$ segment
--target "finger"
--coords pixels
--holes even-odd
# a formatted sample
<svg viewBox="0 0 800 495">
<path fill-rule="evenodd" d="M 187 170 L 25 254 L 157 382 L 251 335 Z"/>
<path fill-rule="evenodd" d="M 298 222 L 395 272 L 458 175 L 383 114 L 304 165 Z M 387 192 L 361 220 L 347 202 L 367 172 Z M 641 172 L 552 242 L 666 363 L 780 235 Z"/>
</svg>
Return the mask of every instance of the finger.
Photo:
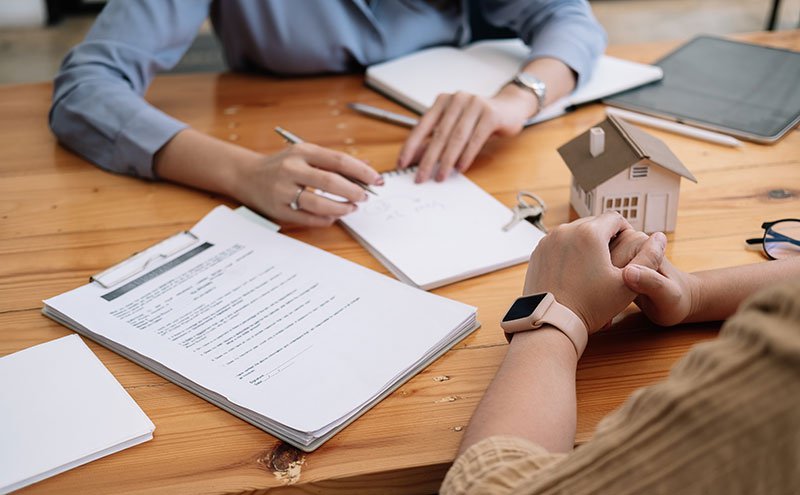
<svg viewBox="0 0 800 495">
<path fill-rule="evenodd" d="M 341 197 L 353 203 L 367 200 L 367 194 L 360 186 L 346 179 L 339 174 L 315 168 L 308 165 L 297 171 L 296 178 L 299 185 L 315 188 Z"/>
<path fill-rule="evenodd" d="M 337 219 L 333 217 L 319 216 L 308 212 L 299 210 L 295 211 L 287 207 L 285 211 L 282 212 L 282 217 L 289 223 L 296 225 L 312 227 L 324 227 L 331 226 Z"/>
<path fill-rule="evenodd" d="M 630 264 L 622 270 L 623 280 L 626 286 L 632 291 L 638 294 L 646 296 L 651 299 L 662 300 L 671 300 L 680 296 L 678 287 L 657 271 L 641 265 Z"/>
<path fill-rule="evenodd" d="M 611 255 L 611 262 L 616 267 L 621 268 L 630 263 L 633 258 L 637 255 L 642 246 L 649 238 L 645 233 L 631 229 L 620 232 L 609 244 Z"/>
<path fill-rule="evenodd" d="M 591 234 L 603 241 L 606 245 L 609 244 L 612 238 L 621 232 L 628 229 L 632 229 L 632 226 L 616 211 L 604 213 L 594 218 L 589 222 L 578 224 L 578 228 Z"/>
<path fill-rule="evenodd" d="M 305 191 L 299 197 L 297 203 L 300 209 L 317 216 L 326 217 L 340 217 L 353 212 L 357 208 L 355 204 L 335 201 L 309 191 Z"/>
<path fill-rule="evenodd" d="M 419 146 L 410 163 L 418 163 L 427 150 L 430 140 L 426 138 L 423 143 Z"/>
<path fill-rule="evenodd" d="M 472 137 L 461 155 L 456 166 L 457 171 L 464 172 L 469 168 L 485 144 L 497 128 L 497 124 L 494 118 L 488 114 L 483 114 L 475 128 Z"/>
<path fill-rule="evenodd" d="M 420 183 L 424 182 L 429 178 L 436 167 L 440 159 L 442 151 L 449 140 L 452 130 L 465 109 L 471 95 L 464 93 L 458 93 L 451 97 L 448 107 L 435 127 L 433 133 L 431 140 L 425 153 L 420 161 L 416 175 L 415 182 Z"/>
<path fill-rule="evenodd" d="M 356 179 L 367 184 L 371 184 L 378 185 L 382 184 L 383 180 L 380 174 L 366 163 L 348 154 L 308 143 L 304 143 L 293 147 L 294 151 L 307 161 L 312 166 L 335 172 L 349 178 Z"/>
<path fill-rule="evenodd" d="M 584 217 L 578 218 L 569 223 L 563 224 L 561 225 L 568 226 L 575 226 L 580 225 L 584 223 L 588 223 L 593 221 L 597 218 L 593 216 L 586 216 L 588 217 Z"/>
<path fill-rule="evenodd" d="M 629 263 L 643 266 L 657 271 L 663 262 L 667 240 L 665 235 L 659 231 L 650 235 L 646 241 L 642 243 L 638 251 Z"/>
<path fill-rule="evenodd" d="M 439 170 L 436 177 L 437 181 L 441 181 L 445 179 L 449 176 L 455 165 L 457 160 L 462 154 L 469 140 L 471 139 L 481 114 L 484 110 L 484 104 L 480 99 L 473 97 L 467 108 L 461 115 L 451 132 L 448 140 L 439 161 Z"/>
<path fill-rule="evenodd" d="M 419 155 L 419 149 L 433 130 L 448 105 L 451 95 L 447 94 L 440 94 L 435 101 L 433 106 L 422 116 L 417 125 L 413 128 L 401 150 L 398 159 L 397 167 L 401 169 L 406 168 L 412 163 L 416 163 L 416 160 L 412 161 L 414 157 Z"/>
</svg>

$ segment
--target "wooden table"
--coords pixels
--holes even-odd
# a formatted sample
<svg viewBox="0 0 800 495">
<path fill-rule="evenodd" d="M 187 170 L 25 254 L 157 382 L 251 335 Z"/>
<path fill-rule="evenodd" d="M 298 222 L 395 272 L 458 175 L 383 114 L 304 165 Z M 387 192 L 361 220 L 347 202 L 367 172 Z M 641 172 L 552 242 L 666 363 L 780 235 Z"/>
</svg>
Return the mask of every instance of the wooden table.
<svg viewBox="0 0 800 495">
<path fill-rule="evenodd" d="M 92 342 L 90 346 L 157 425 L 154 440 L 36 484 L 25 491 L 45 493 L 217 493 L 279 491 L 295 493 L 435 492 L 455 453 L 467 422 L 507 348 L 498 323 L 506 307 L 520 293 L 526 266 L 521 265 L 439 289 L 436 293 L 477 306 L 483 327 L 318 450 L 306 455 Z M 0 356 L 69 334 L 68 330 L 40 315 L 41 300 L 86 283 L 88 276 L 167 236 L 192 225 L 218 203 L 235 204 L 224 198 L 164 183 L 152 183 L 105 173 L 58 145 L 46 126 L 51 84 L 0 87 Z M 147 98 L 158 107 L 206 132 L 268 154 L 284 146 L 271 129 L 278 123 L 303 135 L 306 139 L 368 159 L 378 170 L 390 170 L 407 131 L 351 113 L 344 104 L 356 100 L 388 107 L 394 106 L 363 86 L 359 75 L 285 80 L 224 74 L 159 77 Z M 691 270 L 757 262 L 764 258 L 743 248 L 743 239 L 760 234 L 761 221 L 798 216 L 800 191 L 800 134 L 795 130 L 774 146 L 748 144 L 737 150 L 656 131 L 697 176 L 699 183 L 683 182 L 676 231 L 669 236 L 668 255 L 679 268 Z M 577 370 L 578 442 L 589 440 L 599 420 L 622 403 L 634 389 L 663 379 L 672 365 L 696 342 L 715 337 L 719 325 L 690 325 L 673 329 L 655 328 L 633 310 L 613 330 L 594 337 Z M 509 206 L 517 190 L 526 189 L 540 194 L 549 206 L 545 222 L 549 227 L 567 221 L 570 175 L 555 150 L 561 144 L 603 118 L 603 107 L 596 105 L 527 130 L 517 138 L 492 141 L 467 176 Z M 286 231 L 289 235 L 386 274 L 386 270 L 339 227 Z M 612 47 L 609 54 L 650 62 L 677 44 L 661 44 Z M 750 40 L 800 50 L 800 31 L 747 35 Z"/>
</svg>

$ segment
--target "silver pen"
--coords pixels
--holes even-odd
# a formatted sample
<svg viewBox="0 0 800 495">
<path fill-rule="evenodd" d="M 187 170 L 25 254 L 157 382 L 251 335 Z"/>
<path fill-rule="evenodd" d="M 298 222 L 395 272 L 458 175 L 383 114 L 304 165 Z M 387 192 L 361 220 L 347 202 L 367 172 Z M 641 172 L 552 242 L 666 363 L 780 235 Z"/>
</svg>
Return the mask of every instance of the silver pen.
<svg viewBox="0 0 800 495">
<path fill-rule="evenodd" d="M 285 129 L 277 125 L 274 129 L 276 133 L 282 137 L 288 142 L 292 144 L 297 144 L 305 142 L 296 135 Z M 344 178 L 357 185 L 367 192 L 377 196 L 377 193 L 369 187 L 369 185 L 360 180 L 356 178 L 350 177 L 340 174 Z"/>
<path fill-rule="evenodd" d="M 418 119 L 389 111 L 361 103 L 351 102 L 346 106 L 355 111 L 374 118 L 402 126 L 412 128 L 417 125 Z"/>
</svg>

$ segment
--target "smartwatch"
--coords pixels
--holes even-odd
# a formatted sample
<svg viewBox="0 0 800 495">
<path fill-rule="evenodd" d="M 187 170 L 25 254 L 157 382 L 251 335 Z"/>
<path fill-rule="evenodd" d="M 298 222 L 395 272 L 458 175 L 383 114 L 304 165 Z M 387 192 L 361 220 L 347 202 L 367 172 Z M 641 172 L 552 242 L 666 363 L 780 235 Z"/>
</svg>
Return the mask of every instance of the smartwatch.
<svg viewBox="0 0 800 495">
<path fill-rule="evenodd" d="M 538 103 L 537 110 L 532 117 L 542 111 L 544 107 L 547 90 L 545 83 L 538 78 L 525 72 L 519 71 L 514 77 L 511 82 L 521 88 L 531 92 L 536 96 Z"/>
<path fill-rule="evenodd" d="M 502 320 L 501 325 L 510 343 L 513 333 L 538 329 L 547 324 L 554 327 L 566 335 L 570 339 L 579 358 L 582 354 L 588 342 L 588 331 L 582 320 L 570 309 L 556 301 L 552 293 L 546 292 L 517 298 Z"/>
</svg>

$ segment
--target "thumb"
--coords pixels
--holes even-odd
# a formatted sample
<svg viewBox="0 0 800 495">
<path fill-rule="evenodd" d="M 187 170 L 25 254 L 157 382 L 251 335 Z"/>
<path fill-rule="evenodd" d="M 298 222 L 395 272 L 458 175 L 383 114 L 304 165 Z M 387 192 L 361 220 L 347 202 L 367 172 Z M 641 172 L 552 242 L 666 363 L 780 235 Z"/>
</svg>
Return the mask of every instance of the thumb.
<svg viewBox="0 0 800 495">
<path fill-rule="evenodd" d="M 656 270 L 659 269 L 664 258 L 664 253 L 667 241 L 666 237 L 662 232 L 657 232 L 650 235 L 648 239 L 641 245 L 637 253 L 630 262 L 631 264 L 649 268 Z"/>
<path fill-rule="evenodd" d="M 634 264 L 630 264 L 624 268 L 622 273 L 625 284 L 632 291 L 649 297 L 658 299 L 658 296 L 669 290 L 668 283 L 668 279 L 653 269 L 643 266 Z"/>
</svg>

